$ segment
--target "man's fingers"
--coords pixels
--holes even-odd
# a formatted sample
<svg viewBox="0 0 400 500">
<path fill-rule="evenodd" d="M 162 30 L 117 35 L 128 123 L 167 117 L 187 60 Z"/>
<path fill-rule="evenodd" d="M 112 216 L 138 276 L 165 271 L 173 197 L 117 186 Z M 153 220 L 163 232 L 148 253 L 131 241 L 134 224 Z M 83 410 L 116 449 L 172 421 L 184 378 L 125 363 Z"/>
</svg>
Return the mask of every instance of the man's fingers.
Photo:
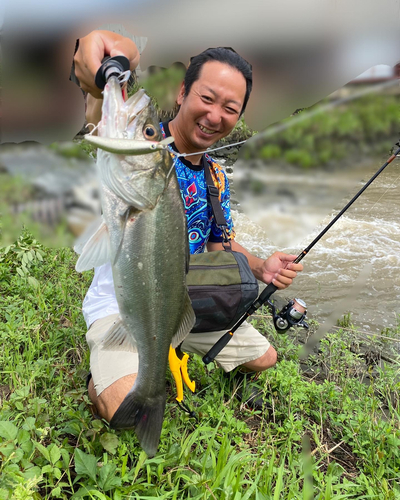
<svg viewBox="0 0 400 500">
<path fill-rule="evenodd" d="M 274 255 L 278 257 L 281 261 L 288 262 L 293 262 L 297 257 L 296 255 L 283 253 L 284 252 L 275 252 L 275 254 Z"/>
<path fill-rule="evenodd" d="M 297 264 L 296 264 L 290 263 L 292 264 L 288 264 L 286 268 L 287 270 L 291 270 L 297 272 L 301 272 L 303 269 L 303 265 L 299 263 Z"/>
<path fill-rule="evenodd" d="M 136 46 L 133 41 L 125 37 L 123 40 L 116 42 L 110 51 L 110 56 L 113 57 L 118 55 L 122 55 L 128 58 L 130 65 L 130 70 L 132 71 L 136 68 L 139 63 L 140 55 L 138 50 Z"/>
<path fill-rule="evenodd" d="M 292 283 L 293 279 L 294 278 L 287 277 L 280 274 L 279 273 L 273 281 L 273 285 L 274 284 L 280 288 L 284 288 L 288 286 Z"/>
<path fill-rule="evenodd" d="M 297 272 L 296 272 L 292 270 L 285 269 L 281 269 L 277 275 L 277 277 L 280 276 L 286 277 L 292 279 L 293 279 L 297 276 Z"/>
<path fill-rule="evenodd" d="M 139 62 L 140 55 L 135 43 L 131 39 L 109 31 L 97 30 L 80 39 L 79 46 L 74 58 L 75 66 L 75 73 L 80 82 L 82 89 L 86 92 L 90 93 L 94 98 L 102 98 L 102 92 L 95 84 L 95 76 L 105 56 L 111 56 L 122 55 L 128 58 L 130 62 L 130 70 L 135 69 Z"/>
<path fill-rule="evenodd" d="M 283 283 L 277 279 L 273 279 L 272 282 L 277 288 L 281 290 L 286 288 L 291 284 L 291 280 L 288 284 Z"/>
<path fill-rule="evenodd" d="M 139 62 L 140 56 L 138 49 L 135 43 L 130 38 L 119 35 L 115 33 L 100 30 L 99 35 L 101 38 L 104 45 L 105 54 L 109 55 L 112 57 L 119 55 L 125 56 L 129 60 L 130 64 L 130 69 L 133 70 L 136 68 Z"/>
<path fill-rule="evenodd" d="M 293 261 L 298 257 L 295 255 L 286 254 L 281 252 L 276 252 L 270 257 L 274 257 L 274 265 L 278 266 L 280 262 L 280 267 L 278 272 L 274 276 L 272 283 L 280 289 L 283 289 L 287 287 L 292 284 L 293 280 L 297 275 L 297 273 L 303 271 L 303 265 L 299 263 L 295 264 Z M 271 268 L 270 272 L 273 272 Z"/>
</svg>

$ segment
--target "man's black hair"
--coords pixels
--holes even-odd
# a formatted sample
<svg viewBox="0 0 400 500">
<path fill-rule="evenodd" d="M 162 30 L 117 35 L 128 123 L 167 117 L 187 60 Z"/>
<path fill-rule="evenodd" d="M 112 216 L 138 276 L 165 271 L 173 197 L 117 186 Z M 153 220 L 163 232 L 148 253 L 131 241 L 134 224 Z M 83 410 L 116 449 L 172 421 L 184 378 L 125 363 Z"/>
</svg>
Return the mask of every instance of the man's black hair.
<svg viewBox="0 0 400 500">
<path fill-rule="evenodd" d="M 245 110 L 252 88 L 252 66 L 231 48 L 227 47 L 220 47 L 216 48 L 209 48 L 196 56 L 192 57 L 184 79 L 185 95 L 189 94 L 192 84 L 199 79 L 201 68 L 207 62 L 212 61 L 216 61 L 224 63 L 238 70 L 244 77 L 246 81 L 246 91 L 243 106 L 240 113 L 241 116 Z"/>
</svg>

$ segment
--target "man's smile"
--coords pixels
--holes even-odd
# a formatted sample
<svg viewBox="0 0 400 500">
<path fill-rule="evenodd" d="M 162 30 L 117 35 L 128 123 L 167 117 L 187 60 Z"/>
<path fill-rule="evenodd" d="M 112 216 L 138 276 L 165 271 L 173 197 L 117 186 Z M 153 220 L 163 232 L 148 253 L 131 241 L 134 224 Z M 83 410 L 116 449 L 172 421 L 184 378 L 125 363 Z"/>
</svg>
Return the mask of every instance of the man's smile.
<svg viewBox="0 0 400 500">
<path fill-rule="evenodd" d="M 215 131 L 208 129 L 200 124 L 198 122 L 198 126 L 203 133 L 210 135 L 217 133 L 217 131 Z"/>
</svg>

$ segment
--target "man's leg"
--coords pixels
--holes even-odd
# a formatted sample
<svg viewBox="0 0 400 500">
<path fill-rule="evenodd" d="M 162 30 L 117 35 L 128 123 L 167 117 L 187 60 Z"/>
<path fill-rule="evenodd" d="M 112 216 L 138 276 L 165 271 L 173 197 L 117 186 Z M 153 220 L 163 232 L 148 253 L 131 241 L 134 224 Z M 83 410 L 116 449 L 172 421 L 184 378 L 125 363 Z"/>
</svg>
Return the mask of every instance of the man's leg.
<svg viewBox="0 0 400 500">
<path fill-rule="evenodd" d="M 97 415 L 110 422 L 114 414 L 134 384 L 137 374 L 133 374 L 122 377 L 105 389 L 98 395 L 97 394 L 94 385 L 93 378 L 91 378 L 88 387 L 89 397 L 96 409 Z"/>
<path fill-rule="evenodd" d="M 270 345 L 266 352 L 258 358 L 252 361 L 247 362 L 241 365 L 243 367 L 247 369 L 251 372 L 257 372 L 264 371 L 276 365 L 277 359 L 277 353 L 275 349 Z"/>
<path fill-rule="evenodd" d="M 253 326 L 245 321 L 236 331 L 229 342 L 218 355 L 215 359 L 218 364 L 223 368 L 225 372 L 230 372 L 238 367 L 242 368 L 233 376 L 238 383 L 235 393 L 237 398 L 251 407 L 257 410 L 264 411 L 268 408 L 268 404 L 264 399 L 264 394 L 260 387 L 253 384 L 255 374 L 270 368 L 276 364 L 277 360 L 277 354 L 275 350 L 269 343 L 267 339 L 256 330 Z M 202 356 L 208 352 L 211 347 L 215 344 L 222 335 L 226 333 L 225 331 L 191 334 L 185 339 L 182 345 L 182 350 L 192 352 Z"/>
<path fill-rule="evenodd" d="M 264 336 L 259 333 L 251 324 L 244 322 L 236 331 L 229 342 L 218 355 L 215 361 L 227 372 L 233 371 L 236 367 L 241 366 L 248 371 L 263 371 L 275 365 L 277 361 L 277 354 L 275 350 Z M 198 333 L 190 333 L 186 338 L 182 344 L 182 350 L 195 353 L 203 357 L 226 331 L 223 331 Z"/>
<path fill-rule="evenodd" d="M 116 411 L 133 385 L 136 378 L 138 367 L 138 354 L 128 351 L 107 351 L 102 349 L 102 342 L 107 332 L 119 315 L 115 314 L 96 321 L 89 330 L 86 336 L 91 353 L 90 362 L 92 376 L 88 388 L 89 396 L 96 409 L 99 416 L 110 421 Z M 268 340 L 249 324 L 245 322 L 235 333 L 232 339 L 215 359 L 226 372 L 231 371 L 241 365 L 245 370 L 253 372 L 266 370 L 276 364 L 277 356 L 275 349 L 269 344 Z M 182 350 L 196 353 L 203 356 L 226 331 L 189 334 L 182 345 Z"/>
<path fill-rule="evenodd" d="M 97 414 L 109 422 L 133 385 L 136 378 L 138 367 L 138 356 L 137 352 L 125 351 L 111 351 L 102 349 L 102 342 L 110 328 L 118 317 L 118 314 L 114 314 L 95 321 L 87 333 L 86 338 L 90 351 L 90 367 L 92 375 L 88 387 L 89 397 L 96 408 Z"/>
</svg>

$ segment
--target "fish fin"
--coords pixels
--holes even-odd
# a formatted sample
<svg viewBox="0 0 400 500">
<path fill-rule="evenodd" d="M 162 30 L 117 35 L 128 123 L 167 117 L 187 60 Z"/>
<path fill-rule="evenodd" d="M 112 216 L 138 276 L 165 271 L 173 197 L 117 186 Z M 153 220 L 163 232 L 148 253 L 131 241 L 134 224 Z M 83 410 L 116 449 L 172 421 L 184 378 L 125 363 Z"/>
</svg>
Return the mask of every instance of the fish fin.
<svg viewBox="0 0 400 500">
<path fill-rule="evenodd" d="M 110 190 L 127 204 L 135 208 L 140 211 L 154 208 L 155 204 L 138 192 L 132 185 L 130 176 L 126 175 L 119 165 L 119 161 L 115 155 L 111 155 L 100 151 L 98 155 L 98 161 L 103 165 L 100 172 L 101 178 L 104 183 Z"/>
<path fill-rule="evenodd" d="M 137 352 L 136 342 L 133 336 L 126 329 L 119 316 L 116 321 L 110 328 L 107 332 L 103 340 L 102 344 L 102 348 L 106 350 L 117 351 L 126 351 Z"/>
<path fill-rule="evenodd" d="M 100 226 L 95 233 L 91 236 L 83 247 L 79 258 L 76 264 L 75 268 L 77 272 L 85 271 L 104 264 L 110 260 L 111 255 L 109 234 L 108 233 L 108 229 L 104 221 Z"/>
<path fill-rule="evenodd" d="M 101 225 L 104 221 L 102 216 L 98 216 L 91 222 L 87 226 L 82 233 L 76 240 L 73 248 L 75 252 L 79 255 L 81 254 L 84 247 L 88 241 L 97 231 Z"/>
<path fill-rule="evenodd" d="M 159 141 L 159 145 L 166 146 L 174 142 L 175 138 L 171 136 Z"/>
<path fill-rule="evenodd" d="M 127 395 L 110 421 L 111 428 L 116 429 L 130 429 L 134 428 L 140 444 L 143 449 L 150 458 L 156 454 L 161 433 L 166 401 L 166 396 L 165 392 L 154 397 L 143 398 L 138 396 L 133 389 Z"/>
<path fill-rule="evenodd" d="M 194 326 L 195 320 L 195 314 L 193 310 L 189 295 L 186 292 L 186 296 L 184 306 L 184 312 L 182 320 L 177 332 L 176 332 L 171 341 L 172 348 L 175 348 L 182 343 L 185 338 Z"/>
</svg>

